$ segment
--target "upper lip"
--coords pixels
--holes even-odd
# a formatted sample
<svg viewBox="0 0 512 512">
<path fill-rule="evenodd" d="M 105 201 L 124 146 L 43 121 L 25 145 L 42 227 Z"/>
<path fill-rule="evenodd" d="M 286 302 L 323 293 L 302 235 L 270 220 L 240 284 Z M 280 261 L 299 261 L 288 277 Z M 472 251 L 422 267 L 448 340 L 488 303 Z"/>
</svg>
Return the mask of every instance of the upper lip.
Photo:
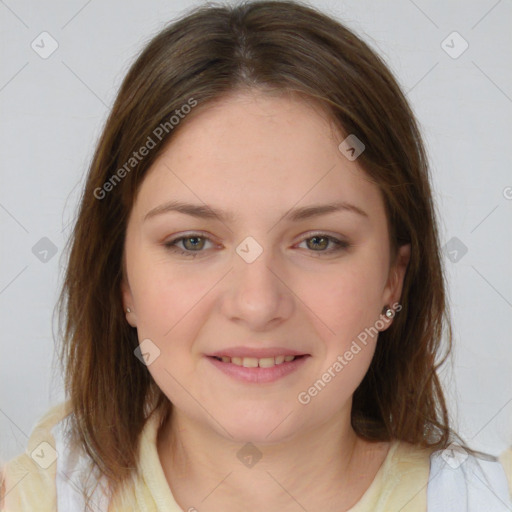
<svg viewBox="0 0 512 512">
<path fill-rule="evenodd" d="M 287 356 L 291 356 L 310 355 L 299 351 L 282 347 L 260 348 L 238 346 L 221 350 L 208 354 L 208 356 L 223 357 L 221 356 L 232 357 L 240 357 L 267 358 L 274 357 L 282 355 Z"/>
</svg>

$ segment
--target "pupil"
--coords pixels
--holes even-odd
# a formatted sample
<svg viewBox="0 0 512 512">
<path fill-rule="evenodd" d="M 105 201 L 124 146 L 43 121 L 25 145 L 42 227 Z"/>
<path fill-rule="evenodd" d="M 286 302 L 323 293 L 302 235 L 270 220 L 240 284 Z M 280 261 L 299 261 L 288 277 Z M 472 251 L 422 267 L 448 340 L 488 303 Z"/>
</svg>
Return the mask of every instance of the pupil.
<svg viewBox="0 0 512 512">
<path fill-rule="evenodd" d="M 318 244 L 318 240 L 325 240 L 325 237 L 322 237 L 316 236 L 311 239 L 313 240 L 315 245 L 316 245 L 317 248 L 319 246 L 315 244 Z M 322 247 L 326 244 L 321 244 L 322 246 Z"/>
<path fill-rule="evenodd" d="M 197 241 L 201 238 L 199 237 L 190 237 L 186 240 L 190 243 L 191 241 L 192 246 L 195 247 L 199 246 L 201 244 Z M 197 242 L 192 242 L 195 240 Z"/>
</svg>

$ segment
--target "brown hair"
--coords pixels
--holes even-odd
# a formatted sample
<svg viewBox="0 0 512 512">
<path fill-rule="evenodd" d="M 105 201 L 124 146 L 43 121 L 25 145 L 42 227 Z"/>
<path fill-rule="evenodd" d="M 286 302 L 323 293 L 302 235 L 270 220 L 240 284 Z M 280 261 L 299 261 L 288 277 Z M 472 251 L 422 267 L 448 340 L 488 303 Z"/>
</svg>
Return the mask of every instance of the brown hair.
<svg viewBox="0 0 512 512">
<path fill-rule="evenodd" d="M 60 359 L 65 368 L 65 386 L 71 403 L 74 435 L 112 485 L 122 484 L 137 467 L 139 436 L 150 414 L 159 411 L 167 419 L 172 407 L 143 364 L 133 354 L 138 345 L 137 331 L 127 324 L 121 298 L 124 237 L 129 213 L 145 173 L 187 119 L 170 128 L 169 118 L 192 100 L 198 105 L 190 116 L 233 91 L 248 88 L 299 94 L 322 105 L 343 134 L 354 134 L 367 146 L 357 161 L 383 193 L 387 213 L 393 254 L 401 244 L 411 243 L 411 256 L 400 301 L 403 307 L 388 330 L 381 333 L 370 368 L 353 396 L 352 425 L 358 435 L 369 440 L 404 440 L 433 450 L 445 448 L 456 434 L 449 426 L 449 418 L 437 370 L 450 354 L 452 342 L 434 205 L 432 200 L 427 159 L 417 122 L 396 80 L 381 59 L 361 39 L 337 21 L 302 3 L 283 1 L 244 2 L 235 7 L 216 5 L 194 8 L 154 37 L 141 53 L 124 80 L 94 154 L 70 243 L 69 262 L 59 303 L 61 316 L 65 311 L 65 324 Z M 135 151 L 147 143 L 149 137 L 158 144 L 133 166 L 125 167 Z M 167 126 L 160 140 L 154 133 L 158 126 Z M 440 354 L 443 333 L 446 338 L 445 354 Z"/>
</svg>

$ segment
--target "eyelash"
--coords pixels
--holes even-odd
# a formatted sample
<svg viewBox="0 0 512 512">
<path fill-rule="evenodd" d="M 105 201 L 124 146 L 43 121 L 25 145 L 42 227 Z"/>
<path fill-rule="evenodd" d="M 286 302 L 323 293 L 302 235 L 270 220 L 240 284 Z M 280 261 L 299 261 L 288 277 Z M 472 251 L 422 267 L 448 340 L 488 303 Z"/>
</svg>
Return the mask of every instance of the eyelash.
<svg viewBox="0 0 512 512">
<path fill-rule="evenodd" d="M 173 239 L 163 244 L 169 251 L 174 252 L 187 257 L 194 258 L 205 251 L 201 250 L 197 251 L 184 250 L 176 246 L 176 244 L 184 240 L 191 238 L 198 238 L 211 241 L 209 238 L 199 233 L 191 233 L 191 234 Z M 315 238 L 325 238 L 334 244 L 334 248 L 329 250 L 317 251 L 310 251 L 319 253 L 319 256 L 328 255 L 348 249 L 351 245 L 350 243 L 338 239 L 324 233 L 314 233 L 298 242 L 300 243 Z"/>
</svg>

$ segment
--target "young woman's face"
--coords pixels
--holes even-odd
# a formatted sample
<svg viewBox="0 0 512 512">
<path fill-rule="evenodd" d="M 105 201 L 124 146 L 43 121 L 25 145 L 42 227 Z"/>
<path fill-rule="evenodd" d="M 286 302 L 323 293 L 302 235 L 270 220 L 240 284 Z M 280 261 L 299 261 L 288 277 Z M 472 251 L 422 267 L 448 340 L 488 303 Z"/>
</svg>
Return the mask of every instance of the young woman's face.
<svg viewBox="0 0 512 512">
<path fill-rule="evenodd" d="M 370 365 L 377 339 L 374 329 L 385 330 L 391 321 L 383 322 L 382 307 L 399 299 L 408 255 L 404 246 L 395 266 L 391 266 L 388 229 L 383 200 L 377 186 L 370 182 L 360 167 L 337 148 L 344 138 L 336 133 L 323 115 L 303 101 L 253 92 L 233 95 L 186 120 L 175 138 L 151 169 L 142 184 L 128 222 L 125 245 L 127 279 L 123 284 L 123 305 L 131 309 L 126 318 L 136 329 L 149 372 L 180 414 L 234 441 L 277 442 L 350 413 L 351 397 Z M 342 207 L 325 213 L 311 209 L 336 203 Z M 303 357 L 281 362 L 290 351 Z M 212 355 L 240 357 L 218 362 Z M 172 203 L 189 204 L 177 212 Z"/>
</svg>

